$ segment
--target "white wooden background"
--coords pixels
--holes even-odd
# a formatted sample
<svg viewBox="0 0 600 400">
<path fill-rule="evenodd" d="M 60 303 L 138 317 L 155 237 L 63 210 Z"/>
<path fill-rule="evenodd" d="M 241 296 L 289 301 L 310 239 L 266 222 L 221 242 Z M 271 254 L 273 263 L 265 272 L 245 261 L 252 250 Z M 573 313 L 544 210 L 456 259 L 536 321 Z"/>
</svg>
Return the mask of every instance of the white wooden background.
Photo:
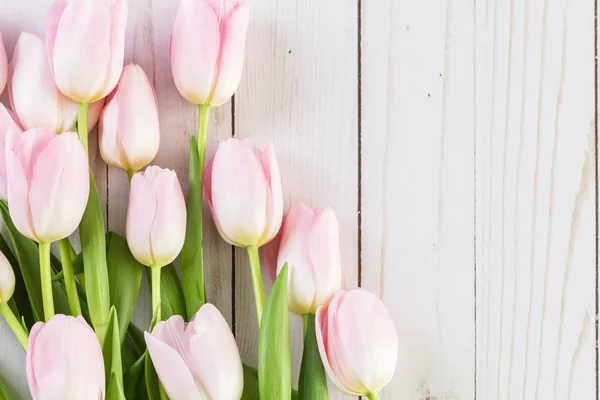
<svg viewBox="0 0 600 400">
<path fill-rule="evenodd" d="M 335 208 L 340 221 L 345 287 L 363 285 L 384 299 L 396 321 L 401 343 L 397 373 L 381 397 L 388 400 L 597 399 L 597 197 L 595 29 L 596 3 L 588 0 L 251 0 L 252 8 L 244 76 L 234 100 L 216 109 L 211 122 L 209 154 L 213 154 L 216 142 L 231 135 L 253 138 L 259 145 L 274 142 L 282 173 L 286 205 L 298 201 Z M 130 0 L 126 58 L 143 66 L 158 92 L 162 134 L 161 148 L 155 163 L 177 170 L 182 184 L 187 181 L 187 144 L 195 130 L 196 110 L 179 96 L 170 74 L 168 44 L 178 0 Z M 257 330 L 246 253 L 224 244 L 209 223 L 206 229 L 208 295 L 232 325 L 244 360 L 256 365 Z M 10 56 L 20 30 L 43 34 L 45 16 L 51 0 L 0 0 L 0 26 Z M 123 233 L 127 188 L 125 173 L 105 167 L 98 157 L 95 172 L 105 201 L 108 228 Z M 28 399 L 24 373 L 24 356 L 5 325 L 0 321 L 0 374 Z M 301 350 L 300 321 L 295 318 L 293 344 L 296 377 Z M 144 297 L 135 317 L 142 321 L 149 317 L 148 297 Z M 349 398 L 335 393 L 331 399 Z"/>
</svg>

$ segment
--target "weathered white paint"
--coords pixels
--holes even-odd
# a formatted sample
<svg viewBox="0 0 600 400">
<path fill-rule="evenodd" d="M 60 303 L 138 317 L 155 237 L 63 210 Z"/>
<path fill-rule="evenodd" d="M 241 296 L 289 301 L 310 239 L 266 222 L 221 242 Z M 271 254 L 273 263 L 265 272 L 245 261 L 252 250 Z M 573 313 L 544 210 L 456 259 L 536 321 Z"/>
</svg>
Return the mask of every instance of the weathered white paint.
<svg viewBox="0 0 600 400">
<path fill-rule="evenodd" d="M 234 101 L 212 110 L 208 155 L 213 154 L 217 141 L 229 136 L 252 137 L 259 146 L 274 143 L 281 170 L 286 206 L 300 200 L 314 206 L 332 205 L 340 220 L 345 287 L 352 288 L 360 282 L 385 300 L 397 325 L 401 341 L 398 371 L 381 399 L 398 400 L 593 399 L 596 392 L 596 312 L 594 44 L 594 3 L 575 0 L 422 0 L 325 0 L 253 0 L 244 76 Z M 155 164 L 174 169 L 186 189 L 188 141 L 195 131 L 197 110 L 178 95 L 171 76 L 167 44 L 178 1 L 131 0 L 125 61 L 141 64 L 157 89 L 162 133 L 161 148 Z M 233 325 L 244 361 L 256 365 L 257 327 L 245 251 L 234 250 L 219 238 L 206 214 L 205 259 L 209 298 Z M 45 15 L 52 0 L 0 1 L 0 28 L 10 54 L 21 29 L 43 35 Z M 124 172 L 105 167 L 98 156 L 93 161 L 109 228 L 123 234 L 128 190 Z M 29 397 L 24 376 L 24 354 L 2 320 L 0 324 L 0 373 L 24 399 Z M 296 379 L 301 355 L 300 319 L 293 318 L 292 352 Z M 150 312 L 148 293 L 144 288 L 134 319 L 147 322 Z M 332 390 L 332 399 L 350 398 Z"/>
</svg>

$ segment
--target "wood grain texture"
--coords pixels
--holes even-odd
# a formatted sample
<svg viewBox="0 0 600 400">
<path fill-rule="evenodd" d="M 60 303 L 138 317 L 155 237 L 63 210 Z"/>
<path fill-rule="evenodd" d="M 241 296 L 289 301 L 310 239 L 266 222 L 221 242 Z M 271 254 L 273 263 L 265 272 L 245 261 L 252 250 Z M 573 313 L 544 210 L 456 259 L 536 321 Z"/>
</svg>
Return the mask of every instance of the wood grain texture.
<svg viewBox="0 0 600 400">
<path fill-rule="evenodd" d="M 477 397 L 484 399 L 593 399 L 596 391 L 594 337 L 595 315 L 595 239 L 594 162 L 594 2 L 564 1 L 477 1 L 476 5 L 476 30 L 477 230 Z"/>
<path fill-rule="evenodd" d="M 357 286 L 357 217 L 358 167 L 357 140 L 357 50 L 357 4 L 341 0 L 322 1 L 314 0 L 292 0 L 287 2 L 269 1 L 253 2 L 246 49 L 246 63 L 242 82 L 235 99 L 235 137 L 250 137 L 261 147 L 270 142 L 274 144 L 280 167 L 286 208 L 292 203 L 302 201 L 314 207 L 331 206 L 336 212 L 340 224 L 344 285 L 351 288 Z M 236 250 L 236 331 L 242 358 L 255 366 L 257 358 L 257 326 L 246 250 Z M 301 320 L 293 317 L 292 354 L 294 361 L 293 383 L 297 382 L 301 353 Z M 332 390 L 332 399 L 342 399 L 341 395 Z"/>
<path fill-rule="evenodd" d="M 386 399 L 472 399 L 474 395 L 474 241 L 473 233 L 474 187 L 473 155 L 474 151 L 474 83 L 473 4 L 454 0 L 413 2 L 388 0 L 381 2 L 362 1 L 362 285 L 380 296 L 388 306 L 397 326 L 400 339 L 399 360 L 395 378 L 381 395 Z"/>
</svg>

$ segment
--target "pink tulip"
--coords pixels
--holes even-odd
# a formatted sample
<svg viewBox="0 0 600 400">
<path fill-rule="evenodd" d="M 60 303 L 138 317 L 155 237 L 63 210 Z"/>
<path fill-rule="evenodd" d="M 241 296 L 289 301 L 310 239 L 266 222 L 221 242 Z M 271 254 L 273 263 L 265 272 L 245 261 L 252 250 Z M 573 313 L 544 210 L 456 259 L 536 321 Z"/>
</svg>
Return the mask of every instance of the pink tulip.
<svg viewBox="0 0 600 400">
<path fill-rule="evenodd" d="M 182 249 L 185 237 L 186 227 L 186 208 L 184 198 L 180 184 L 174 171 L 150 165 L 144 172 L 139 172 L 134 175 L 131 184 L 127 215 L 126 232 L 127 240 L 132 254 L 141 264 L 152 267 L 161 267 L 168 264 L 174 260 Z"/>
<path fill-rule="evenodd" d="M 124 57 L 124 43 L 127 18 L 127 4 L 125 0 L 55 0 L 48 13 L 46 28 L 46 50 L 57 86 L 63 94 L 77 102 L 84 103 L 92 103 L 107 96 L 114 88 L 121 74 Z"/>
<path fill-rule="evenodd" d="M 8 200 L 7 187 L 7 177 L 6 154 L 5 150 L 6 136 L 8 131 L 12 131 L 18 134 L 22 133 L 22 129 L 13 114 L 0 103 L 0 200 Z"/>
<path fill-rule="evenodd" d="M 1 251 L 0 254 L 0 303 L 9 301 L 14 293 L 15 285 L 15 275 L 11 265 L 5 256 Z"/>
<path fill-rule="evenodd" d="M 74 131 L 57 135 L 49 130 L 40 128 L 26 131 L 20 135 L 11 130 L 7 135 L 6 150 L 8 201 L 10 214 L 17 229 L 25 236 L 39 242 L 52 242 L 66 237 L 72 234 L 79 224 L 87 203 L 89 190 L 88 160 L 82 145 Z"/>
<path fill-rule="evenodd" d="M 140 66 L 131 64 L 125 67 L 118 85 L 108 98 L 106 106 L 103 110 L 99 126 L 99 146 L 102 157 L 106 163 L 112 166 L 126 170 L 140 170 L 153 160 L 158 151 L 160 139 L 158 112 L 155 92 L 144 72 Z"/>
<path fill-rule="evenodd" d="M 215 224 L 222 238 L 229 243 L 239 247 L 261 246 L 274 238 L 282 224 L 283 202 L 280 175 L 273 148 L 270 144 L 265 151 L 258 150 L 249 139 L 241 140 L 232 138 L 219 143 L 216 153 L 209 162 L 204 173 L 204 192 L 209 204 Z"/>
<path fill-rule="evenodd" d="M 286 216 L 281 230 L 276 239 L 267 244 L 263 248 L 263 255 L 267 270 L 272 280 L 287 261 L 289 270 L 288 279 L 288 299 L 290 311 L 299 315 L 314 314 L 319 306 L 326 305 L 334 294 L 341 286 L 341 271 L 338 224 L 334 211 L 329 208 L 313 210 L 304 204 L 295 204 Z"/>
<path fill-rule="evenodd" d="M 105 393 L 105 380 L 104 363 L 101 348 L 94 332 L 82 317 L 74 317 L 57 314 L 48 323 L 39 322 L 34 325 L 30 333 L 26 363 L 27 380 L 33 400 L 66 400 L 70 399 L 85 400 L 103 400 Z"/>
<path fill-rule="evenodd" d="M 7 69 L 8 71 L 7 62 L 7 57 L 6 52 L 1 33 L 0 34 L 0 95 L 3 92 L 7 82 Z"/>
<path fill-rule="evenodd" d="M 351 395 L 363 395 L 376 394 L 392 379 L 396 367 L 398 348 L 398 336 L 392 319 L 384 304 L 374 295 L 363 289 L 356 289 L 346 292 L 342 291 L 335 294 L 329 305 L 319 307 L 316 316 L 316 327 L 317 341 L 322 361 L 329 378 L 340 391 Z"/>
<path fill-rule="evenodd" d="M 204 304 L 189 323 L 185 323 L 182 317 L 177 315 L 157 324 L 151 334 L 144 333 L 149 353 L 158 376 L 170 400 L 200 400 L 205 399 L 240 400 L 243 389 L 243 373 L 241 360 L 235 340 L 227 323 L 217 309 L 211 304 Z"/>
<path fill-rule="evenodd" d="M 243 68 L 244 60 L 245 41 L 249 15 L 248 5 L 245 0 L 182 0 L 174 25 L 171 40 L 171 67 L 176 86 L 183 97 L 193 104 L 219 105 L 227 101 L 237 89 Z"/>
<path fill-rule="evenodd" d="M 36 35 L 24 32 L 19 36 L 10 65 L 11 72 L 8 88 L 12 107 L 18 117 L 20 122 L 25 129 L 44 128 L 51 130 L 58 134 L 74 130 L 77 119 L 77 104 L 59 91 L 54 81 L 47 58 L 43 41 Z M 90 105 L 90 109 L 88 121 L 88 129 L 92 129 L 97 121 L 104 102 L 101 100 Z"/>
</svg>

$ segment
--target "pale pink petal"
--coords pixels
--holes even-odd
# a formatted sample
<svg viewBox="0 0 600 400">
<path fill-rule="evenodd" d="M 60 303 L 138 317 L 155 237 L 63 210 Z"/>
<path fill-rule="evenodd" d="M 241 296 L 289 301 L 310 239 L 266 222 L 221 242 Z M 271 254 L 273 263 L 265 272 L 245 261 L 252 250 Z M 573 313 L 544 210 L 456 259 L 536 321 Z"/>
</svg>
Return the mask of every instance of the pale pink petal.
<svg viewBox="0 0 600 400">
<path fill-rule="evenodd" d="M 77 136 L 74 132 L 66 132 L 56 137 L 39 155 L 34 166 L 30 184 L 29 199 L 31 208 L 33 225 L 39 239 L 45 242 L 53 242 L 71 235 L 80 223 L 87 203 L 89 192 L 89 183 L 88 160 L 82 145 Z"/>
<path fill-rule="evenodd" d="M 14 293 L 15 287 L 15 276 L 13 268 L 8 260 L 4 254 L 0 251 L 0 302 L 8 302 L 12 297 Z"/>
<path fill-rule="evenodd" d="M 244 3 L 232 11 L 227 21 L 223 24 L 221 38 L 221 52 L 218 64 L 216 86 L 212 95 L 211 105 L 219 105 L 227 101 L 236 91 L 240 81 L 244 64 L 245 42 L 249 16 L 249 9 L 248 4 Z"/>
<path fill-rule="evenodd" d="M 104 106 L 105 100 L 101 99 L 90 104 L 89 108 L 88 117 L 88 131 L 90 131 L 94 128 L 97 123 L 99 119 L 100 114 Z M 64 129 L 63 131 L 69 131 L 73 130 L 74 126 L 68 129 Z M 76 105 L 73 101 L 74 108 L 76 111 Z M 77 113 L 74 114 L 77 116 Z"/>
<path fill-rule="evenodd" d="M 277 274 L 278 261 L 278 256 L 282 234 L 284 230 L 284 223 L 281 228 L 277 235 L 273 239 L 273 240 L 266 244 L 261 247 L 261 251 L 263 260 L 263 264 L 270 279 L 272 283 L 275 281 Z"/>
<path fill-rule="evenodd" d="M 54 48 L 58 29 L 63 12 L 67 5 L 68 0 L 55 0 L 50 7 L 48 12 L 46 22 L 45 39 L 47 58 L 51 69 L 53 72 L 54 64 Z"/>
<path fill-rule="evenodd" d="M 130 168 L 123 159 L 122 150 L 117 138 L 119 126 L 118 124 L 119 118 L 119 108 L 117 98 L 119 87 L 118 85 L 114 92 L 107 98 L 107 102 L 100 116 L 98 131 L 99 149 L 103 159 L 108 165 L 125 170 Z"/>
<path fill-rule="evenodd" d="M 154 257 L 151 246 L 151 231 L 153 222 L 157 207 L 157 201 L 156 196 L 152 182 L 145 177 L 143 173 L 136 173 L 131 182 L 128 208 L 127 212 L 126 235 L 129 248 L 133 256 L 141 263 L 147 266 L 154 266 Z"/>
<path fill-rule="evenodd" d="M 234 8 L 238 7 L 241 2 L 240 0 L 205 0 L 213 10 L 219 21 L 224 21 L 228 18 L 230 13 Z"/>
<path fill-rule="evenodd" d="M 15 119 L 11 112 L 4 107 L 4 105 L 0 104 L 0 199 L 4 200 L 8 200 L 7 185 L 7 177 L 6 154 L 5 147 L 6 133 L 10 130 L 14 131 L 16 135 L 21 133 L 22 129 Z"/>
<path fill-rule="evenodd" d="M 36 340 L 40 332 L 45 325 L 45 322 L 37 322 L 32 328 L 29 334 L 28 345 L 28 350 L 26 354 L 26 372 L 28 384 L 33 400 L 41 400 L 39 392 L 39 388 L 37 382 L 33 365 L 33 357 L 37 350 L 36 345 Z"/>
<path fill-rule="evenodd" d="M 276 235 L 280 228 L 282 222 L 283 212 L 283 198 L 280 173 L 273 146 L 269 144 L 263 153 L 258 150 L 265 178 L 268 184 L 266 213 L 267 217 L 267 226 L 265 230 L 264 235 L 260 242 L 260 245 L 267 243 Z"/>
<path fill-rule="evenodd" d="M 176 87 L 184 98 L 194 104 L 205 104 L 209 98 L 215 77 L 215 68 L 219 51 L 219 24 L 212 8 L 203 0 L 183 0 L 177 13 L 172 32 L 170 51 L 172 72 Z"/>
<path fill-rule="evenodd" d="M 3 40 L 0 33 L 0 95 L 3 92 L 7 82 L 8 68 L 8 64 L 6 52 Z"/>
<path fill-rule="evenodd" d="M 162 321 L 156 324 L 152 331 L 152 336 L 176 350 L 181 355 L 183 355 L 184 361 L 188 358 L 184 356 L 190 354 L 189 343 L 191 336 L 195 334 L 192 326 L 187 324 L 180 315 L 175 315 L 164 321 Z"/>
<path fill-rule="evenodd" d="M 106 72 L 106 78 L 101 92 L 95 100 L 107 96 L 114 88 L 117 84 L 122 72 L 124 57 L 125 36 L 128 12 L 128 6 L 126 0 L 114 0 L 110 3 L 110 14 L 111 18 L 110 23 L 110 58 L 108 64 L 108 68 Z"/>
<path fill-rule="evenodd" d="M 158 376 L 167 394 L 171 400 L 200 400 L 204 399 L 199 394 L 193 377 L 185 362 L 175 350 L 166 344 L 146 332 L 145 338 L 149 353 Z"/>
</svg>

